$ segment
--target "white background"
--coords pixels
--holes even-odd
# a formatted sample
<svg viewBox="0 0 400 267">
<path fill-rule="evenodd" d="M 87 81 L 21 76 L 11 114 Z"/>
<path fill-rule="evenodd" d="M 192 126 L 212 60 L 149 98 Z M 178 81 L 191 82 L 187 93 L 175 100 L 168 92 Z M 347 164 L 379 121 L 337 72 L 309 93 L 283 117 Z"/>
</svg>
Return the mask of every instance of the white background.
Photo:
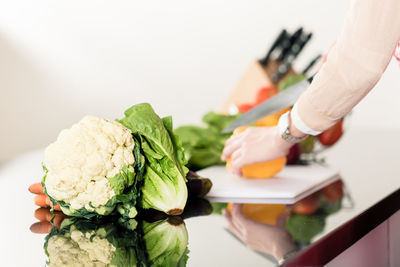
<svg viewBox="0 0 400 267">
<path fill-rule="evenodd" d="M 262 57 L 282 27 L 293 30 L 300 26 L 314 33 L 313 39 L 298 59 L 296 66 L 300 69 L 315 55 L 326 50 L 340 32 L 346 12 L 350 4 L 350 0 L 290 0 L 272 1 L 268 0 L 238 1 L 207 0 L 203 1 L 53 1 L 4 1 L 0 0 L 0 148 L 0 161 L 27 150 L 43 147 L 54 140 L 61 129 L 68 127 L 86 114 L 90 114 L 114 119 L 122 116 L 122 111 L 133 104 L 145 101 L 150 102 L 160 115 L 173 115 L 176 125 L 187 123 L 199 123 L 202 115 L 220 105 L 253 59 Z M 349 127 L 364 128 L 400 129 L 400 108 L 398 104 L 400 97 L 400 70 L 397 63 L 393 61 L 379 84 L 373 91 L 356 109 L 351 118 Z"/>
</svg>

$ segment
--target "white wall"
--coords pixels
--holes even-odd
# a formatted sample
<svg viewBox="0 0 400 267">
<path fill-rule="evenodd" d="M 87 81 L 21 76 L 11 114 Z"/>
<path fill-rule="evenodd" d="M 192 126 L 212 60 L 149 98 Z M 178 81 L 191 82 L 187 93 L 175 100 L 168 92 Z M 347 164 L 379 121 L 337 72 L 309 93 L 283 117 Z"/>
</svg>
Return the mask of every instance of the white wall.
<svg viewBox="0 0 400 267">
<path fill-rule="evenodd" d="M 134 103 L 149 101 L 160 115 L 172 114 L 176 124 L 199 123 L 202 114 L 217 107 L 225 98 L 252 59 L 261 57 L 282 27 L 292 30 L 301 25 L 314 33 L 313 41 L 305 50 L 296 64 L 301 68 L 316 54 L 325 50 L 335 40 L 343 22 L 350 0 L 281 0 L 225 1 L 219 0 L 197 1 L 81 1 L 26 0 L 14 1 L 0 1 L 0 147 L 0 160 L 10 157 L 19 152 L 43 146 L 54 140 L 59 130 L 69 126 L 86 114 L 90 114 L 112 118 L 121 117 L 123 110 Z M 375 126 L 400 129 L 400 109 L 397 102 L 400 97 L 400 72 L 396 63 L 392 63 L 377 89 L 358 107 L 352 118 L 351 127 L 368 127 Z"/>
</svg>

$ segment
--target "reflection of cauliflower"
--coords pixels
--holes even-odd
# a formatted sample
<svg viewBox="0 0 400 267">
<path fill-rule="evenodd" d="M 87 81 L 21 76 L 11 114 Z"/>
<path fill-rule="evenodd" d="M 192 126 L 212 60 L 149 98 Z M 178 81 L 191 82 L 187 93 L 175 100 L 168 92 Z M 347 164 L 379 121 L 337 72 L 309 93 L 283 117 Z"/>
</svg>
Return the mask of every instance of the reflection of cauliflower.
<svg viewBox="0 0 400 267">
<path fill-rule="evenodd" d="M 120 123 L 90 116 L 87 116 L 71 128 L 62 131 L 55 142 L 47 147 L 45 154 L 45 165 L 48 171 L 45 183 L 47 194 L 59 202 L 64 212 L 70 215 L 83 208 L 87 211 L 108 214 L 110 210 L 105 211 L 101 209 L 114 196 L 120 194 L 128 182 L 132 183 L 133 179 L 126 178 L 134 172 L 133 165 L 135 161 L 133 151 L 135 144 L 131 133 Z M 121 175 L 126 175 L 121 179 L 117 178 Z"/>
<path fill-rule="evenodd" d="M 105 266 L 110 266 L 110 263 L 114 255 L 116 248 L 105 238 L 95 235 L 94 231 L 83 233 L 77 230 L 75 230 L 66 236 L 54 235 L 48 241 L 47 249 L 49 256 L 49 266 L 94 266 L 98 267 Z M 91 238 L 92 234 L 95 237 Z"/>
<path fill-rule="evenodd" d="M 138 264 L 137 256 L 135 249 L 144 246 L 138 243 L 138 235 L 135 230 L 137 223 L 135 219 L 131 219 L 127 220 L 120 217 L 110 216 L 104 217 L 95 217 L 90 220 L 76 217 L 67 218 L 61 223 L 60 228 L 54 227 L 45 238 L 44 248 L 48 258 L 47 261 L 48 266 L 81 266 L 83 267 L 90 266 L 103 267 L 101 266 L 125 267 L 148 266 L 144 264 Z M 144 252 L 139 262 L 145 262 Z"/>
</svg>

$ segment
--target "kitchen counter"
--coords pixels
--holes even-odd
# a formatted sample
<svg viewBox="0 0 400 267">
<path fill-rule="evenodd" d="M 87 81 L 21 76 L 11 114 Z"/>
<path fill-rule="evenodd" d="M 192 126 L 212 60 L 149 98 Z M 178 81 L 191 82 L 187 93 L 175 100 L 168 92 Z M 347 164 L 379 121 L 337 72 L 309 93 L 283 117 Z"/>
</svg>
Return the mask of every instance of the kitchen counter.
<svg viewBox="0 0 400 267">
<path fill-rule="evenodd" d="M 340 173 L 345 186 L 345 195 L 342 201 L 342 207 L 337 211 L 324 218 L 325 225 L 322 232 L 312 237 L 311 241 L 302 244 L 296 243 L 297 253 L 291 259 L 295 259 L 336 233 L 354 218 L 366 211 L 391 194 L 398 191 L 400 187 L 400 169 L 398 153 L 400 149 L 400 142 L 394 138 L 389 138 L 396 141 L 386 142 L 388 136 L 400 136 L 400 132 L 380 131 L 363 131 L 355 129 L 350 129 L 338 144 L 322 153 L 328 164 L 340 169 Z M 36 221 L 32 214 L 36 208 L 33 204 L 33 196 L 26 190 L 30 184 L 41 180 L 42 175 L 41 164 L 43 157 L 43 151 L 39 150 L 24 154 L 12 160 L 0 165 L 0 187 L 3 191 L 0 195 L 1 210 L 3 215 L 0 230 L 0 249 L 2 256 L 0 260 L 2 266 L 43 266 L 47 259 L 43 247 L 45 234 L 33 234 L 30 230 L 30 226 Z M 212 214 L 205 216 L 199 216 L 185 219 L 185 223 L 188 233 L 188 242 L 189 255 L 188 266 L 277 266 L 277 260 L 271 254 L 256 252 L 246 246 L 227 230 L 228 225 L 223 215 Z M 393 213 L 400 209 L 400 202 L 391 203 L 387 201 L 378 208 L 390 206 Z M 364 234 L 358 233 L 359 238 L 368 233 L 369 230 L 361 225 L 357 229 L 365 229 Z M 381 216 L 381 222 L 387 219 L 388 213 Z M 272 238 L 266 238 L 265 242 L 277 242 Z M 367 224 L 366 216 L 360 224 Z M 333 253 L 326 253 L 332 257 L 337 256 Z M 334 248 L 325 248 L 325 251 Z"/>
</svg>

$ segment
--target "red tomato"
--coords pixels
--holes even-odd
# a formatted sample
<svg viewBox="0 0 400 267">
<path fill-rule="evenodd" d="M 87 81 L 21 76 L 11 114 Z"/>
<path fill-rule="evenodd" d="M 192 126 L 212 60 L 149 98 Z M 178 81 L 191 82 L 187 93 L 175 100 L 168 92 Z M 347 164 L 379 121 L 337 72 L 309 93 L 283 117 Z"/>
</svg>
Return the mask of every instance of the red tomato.
<svg viewBox="0 0 400 267">
<path fill-rule="evenodd" d="M 342 135 L 343 131 L 343 119 L 342 119 L 337 122 L 337 123 L 327 130 L 321 133 L 318 137 L 320 143 L 325 146 L 330 146 L 334 144 L 339 140 Z"/>
<path fill-rule="evenodd" d="M 299 201 L 294 204 L 292 210 L 294 213 L 308 215 L 313 213 L 318 209 L 320 197 L 320 193 L 319 191 Z"/>
<path fill-rule="evenodd" d="M 256 103 L 259 104 L 263 102 L 279 92 L 277 88 L 275 86 L 271 85 L 270 86 L 264 87 L 260 89 L 257 93 L 256 98 Z"/>
<path fill-rule="evenodd" d="M 322 192 L 325 198 L 330 202 L 334 202 L 341 199 L 343 196 L 343 182 L 340 180 L 337 181 L 327 186 L 322 189 Z"/>
<path fill-rule="evenodd" d="M 251 109 L 256 105 L 253 104 L 240 104 L 242 105 L 238 105 L 238 110 L 240 113 L 244 113 Z"/>
</svg>

